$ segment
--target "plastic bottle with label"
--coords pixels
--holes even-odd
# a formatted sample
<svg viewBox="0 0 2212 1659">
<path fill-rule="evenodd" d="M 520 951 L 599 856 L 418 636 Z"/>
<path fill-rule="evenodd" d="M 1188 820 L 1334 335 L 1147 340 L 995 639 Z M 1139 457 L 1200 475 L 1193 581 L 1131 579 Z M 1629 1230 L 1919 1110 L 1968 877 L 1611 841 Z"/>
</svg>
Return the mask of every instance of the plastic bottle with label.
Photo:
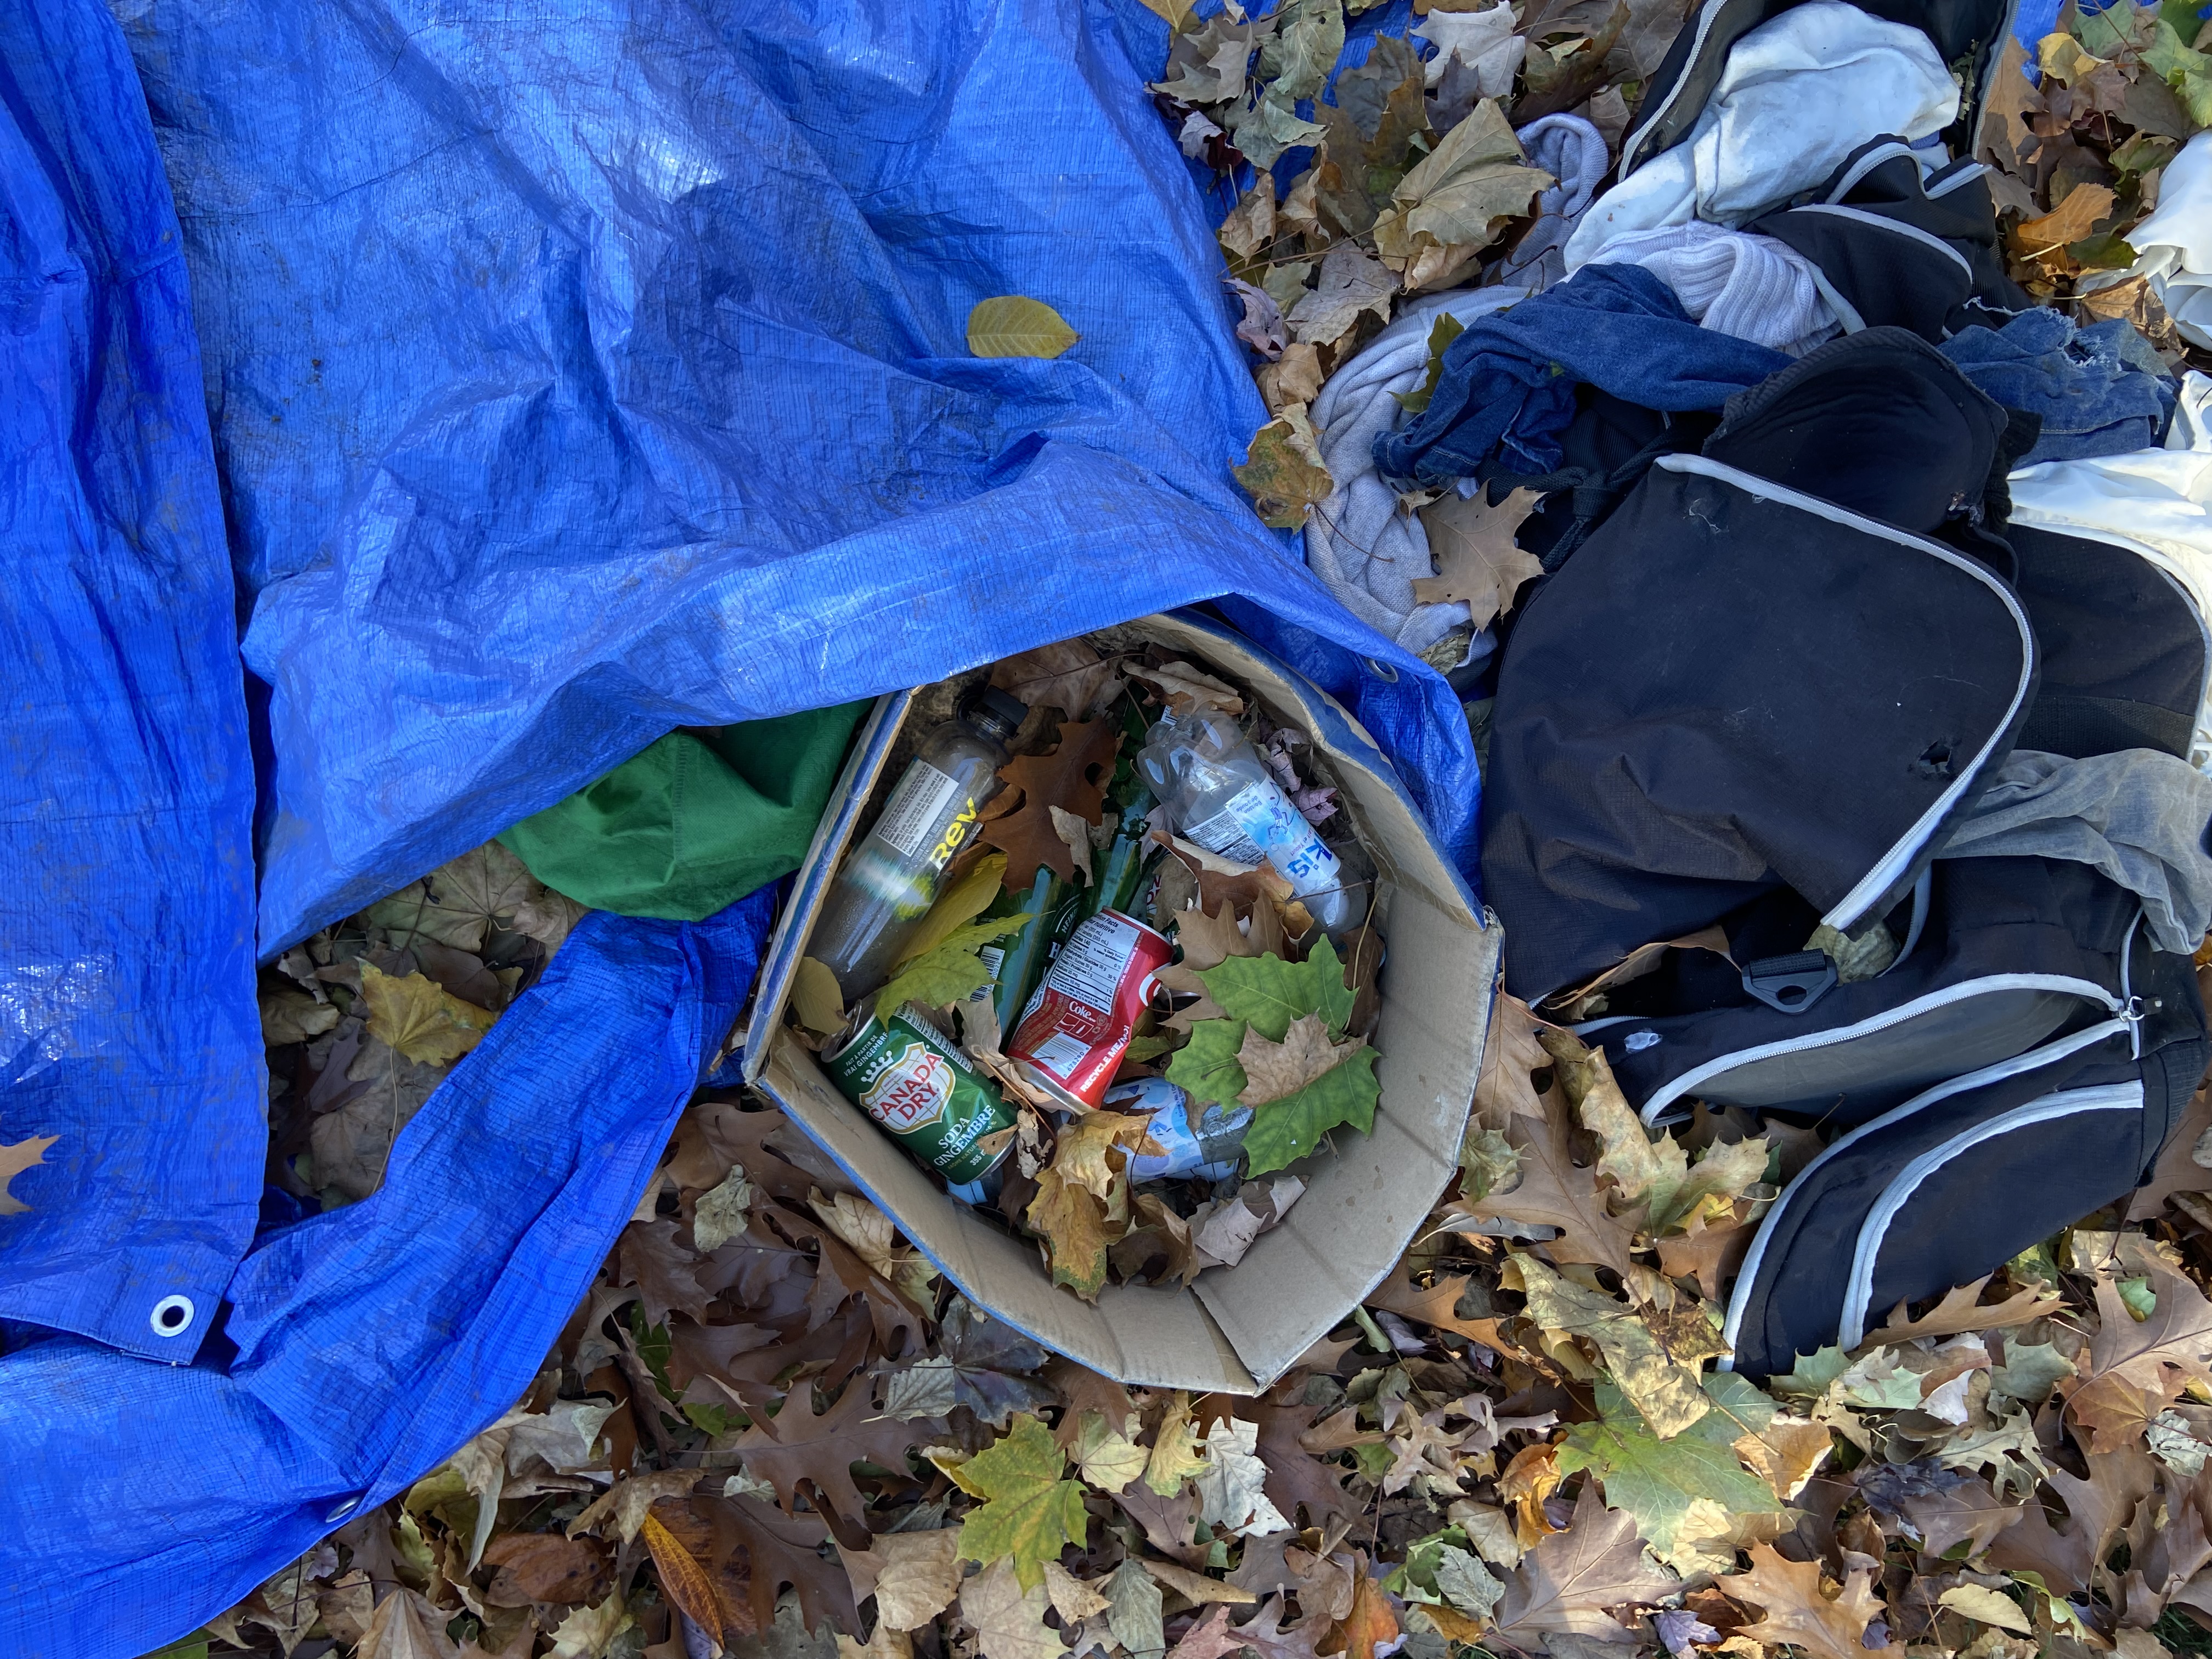
<svg viewBox="0 0 2212 1659">
<path fill-rule="evenodd" d="M 1334 935 L 1358 925 L 1364 915 L 1365 900 L 1347 884 L 1341 862 L 1299 811 L 1233 719 L 1218 711 L 1200 709 L 1164 717 L 1152 726 L 1137 763 L 1139 771 L 1166 806 L 1179 834 L 1210 851 L 1248 865 L 1267 863 L 1284 877 L 1323 928 Z"/>
<path fill-rule="evenodd" d="M 1028 711 L 1025 705 L 1003 691 L 988 688 L 963 702 L 954 718 L 927 733 L 869 834 L 847 859 L 811 940 L 809 953 L 830 968 L 848 1003 L 885 983 L 908 941 L 937 896 L 944 868 L 979 829 L 981 807 L 1002 787 L 996 772 L 1009 760 L 1007 746 Z"/>
</svg>

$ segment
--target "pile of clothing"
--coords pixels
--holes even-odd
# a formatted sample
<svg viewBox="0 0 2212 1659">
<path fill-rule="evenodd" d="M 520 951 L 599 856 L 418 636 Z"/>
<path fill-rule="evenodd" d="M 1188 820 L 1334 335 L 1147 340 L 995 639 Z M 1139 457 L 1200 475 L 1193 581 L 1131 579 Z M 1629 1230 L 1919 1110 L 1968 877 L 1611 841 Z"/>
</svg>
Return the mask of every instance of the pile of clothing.
<svg viewBox="0 0 2212 1659">
<path fill-rule="evenodd" d="M 1609 189 L 1568 190 L 1538 260 L 1405 316 L 1323 388 L 1314 421 L 1346 511 L 1316 514 L 1308 562 L 1363 615 L 1380 606 L 1401 641 L 1426 651 L 1487 619 L 1411 598 L 1428 561 L 1408 500 L 1534 492 L 1516 544 L 1542 565 L 1504 616 L 1473 633 L 1454 670 L 1486 728 L 1483 880 L 1505 933 L 1504 988 L 1602 1048 L 1629 1099 L 1654 1123 L 1706 1106 L 1818 1125 L 1830 1142 L 1769 1209 L 1732 1303 L 1728 1334 L 1745 1370 L 1787 1370 L 1797 1352 L 1858 1340 L 1893 1304 L 1969 1280 L 2139 1183 L 2204 1073 L 2207 1030 L 2191 961 L 2212 925 L 2212 452 L 2206 375 L 2169 363 L 2128 320 L 2074 321 L 2008 279 L 1985 169 L 1946 150 L 1944 133 L 1978 127 L 1986 51 L 2002 19 L 1816 0 L 1763 7 L 1705 0 L 1654 81 Z M 2199 136 L 2172 163 L 2157 217 L 2188 228 L 2212 222 L 2212 135 Z M 2148 255 L 2178 306 L 2194 302 L 2187 231 Z M 1431 320 L 1447 310 L 1462 326 L 1431 362 Z M 1431 395 L 1413 415 L 1389 396 L 1427 380 Z"/>
</svg>

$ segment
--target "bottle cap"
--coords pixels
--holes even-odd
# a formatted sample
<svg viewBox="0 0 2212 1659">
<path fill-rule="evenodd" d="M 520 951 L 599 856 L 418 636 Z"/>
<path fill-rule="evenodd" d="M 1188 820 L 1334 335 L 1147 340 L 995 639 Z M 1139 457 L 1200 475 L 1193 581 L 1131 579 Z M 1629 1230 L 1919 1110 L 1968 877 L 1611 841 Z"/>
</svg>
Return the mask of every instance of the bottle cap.
<svg viewBox="0 0 2212 1659">
<path fill-rule="evenodd" d="M 1006 691 L 987 686 L 963 701 L 957 717 L 984 735 L 1006 742 L 1015 736 L 1029 711 L 1028 706 Z"/>
</svg>

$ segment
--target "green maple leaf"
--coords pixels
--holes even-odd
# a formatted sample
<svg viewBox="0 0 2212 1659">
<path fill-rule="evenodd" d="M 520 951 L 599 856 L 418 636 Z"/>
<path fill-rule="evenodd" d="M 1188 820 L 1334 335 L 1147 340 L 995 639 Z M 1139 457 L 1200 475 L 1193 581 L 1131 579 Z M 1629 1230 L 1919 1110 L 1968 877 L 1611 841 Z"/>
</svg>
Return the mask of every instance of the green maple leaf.
<svg viewBox="0 0 2212 1659">
<path fill-rule="evenodd" d="M 1380 1088 L 1372 1071 L 1376 1051 L 1364 1044 L 1346 1058 L 1295 1092 L 1259 1108 L 1243 1143 L 1250 1175 L 1256 1176 L 1280 1169 L 1315 1151 L 1327 1130 L 1347 1124 L 1364 1133 L 1370 1130 Z"/>
<path fill-rule="evenodd" d="M 1233 1019 L 1247 1022 L 1272 1042 L 1282 1042 L 1292 1020 L 1316 1012 L 1325 1018 L 1333 1036 L 1342 1036 L 1350 1021 L 1356 995 L 1344 982 L 1343 967 L 1330 941 L 1324 936 L 1302 963 L 1291 963 L 1271 953 L 1256 957 L 1231 957 L 1215 968 L 1200 970 L 1198 976 L 1215 1001 Z"/>
<path fill-rule="evenodd" d="M 1237 1057 L 1248 1029 L 1243 1019 L 1201 1020 L 1192 1024 L 1188 1042 L 1174 1054 L 1165 1073 L 1169 1080 L 1185 1089 L 1194 1104 L 1217 1103 L 1234 1108 L 1249 1081 Z"/>
<path fill-rule="evenodd" d="M 1775 1415 L 1775 1404 L 1743 1377 L 1718 1372 L 1703 1379 L 1713 1406 L 1695 1424 L 1671 1438 L 1661 1440 L 1615 1387 L 1601 1382 L 1595 1392 L 1601 1419 L 1570 1428 L 1559 1449 L 1556 1465 L 1563 1474 L 1588 1469 L 1599 1480 L 1607 1506 L 1628 1513 L 1656 1556 L 1685 1571 L 1714 1568 L 1705 1554 L 1724 1555 L 1732 1565 L 1734 1552 L 1724 1544 L 1700 1553 L 1698 1545 L 1716 1534 L 1685 1536 L 1685 1524 L 1694 1521 L 1698 1499 L 1718 1504 L 1730 1516 L 1779 1511 L 1782 1507 L 1769 1484 L 1744 1468 L 1731 1448 L 1735 1439 L 1764 1428 Z"/>
<path fill-rule="evenodd" d="M 1080 1481 L 1061 1478 L 1066 1458 L 1050 1431 L 1036 1416 L 1017 1415 L 1007 1435 L 959 1468 L 961 1485 L 986 1501 L 963 1521 L 957 1547 L 962 1558 L 986 1565 L 1011 1555 L 1018 1582 L 1025 1591 L 1042 1582 L 1045 1563 L 1057 1560 L 1066 1543 L 1084 1544 L 1088 1525 Z"/>
<path fill-rule="evenodd" d="M 1030 919 L 1031 912 L 992 919 L 954 929 L 930 951 L 906 963 L 877 995 L 874 1006 L 878 1018 L 885 1017 L 911 1000 L 930 1007 L 944 1007 L 992 983 L 992 974 L 977 952 L 980 946 L 1012 932 Z"/>
</svg>

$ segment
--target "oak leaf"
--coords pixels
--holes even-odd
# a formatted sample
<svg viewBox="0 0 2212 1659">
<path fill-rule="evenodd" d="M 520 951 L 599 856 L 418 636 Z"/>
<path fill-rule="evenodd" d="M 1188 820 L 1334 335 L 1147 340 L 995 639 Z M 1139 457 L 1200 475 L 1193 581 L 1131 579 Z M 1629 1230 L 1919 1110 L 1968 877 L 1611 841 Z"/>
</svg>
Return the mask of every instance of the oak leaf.
<svg viewBox="0 0 2212 1659">
<path fill-rule="evenodd" d="M 1490 506 L 1485 491 L 1467 498 L 1452 489 L 1419 512 L 1437 574 L 1413 580 L 1414 599 L 1424 604 L 1466 603 L 1473 627 L 1482 629 L 1511 607 L 1515 595 L 1523 583 L 1544 574 L 1540 561 L 1515 545 L 1515 532 L 1541 498 L 1540 492 L 1517 487 L 1502 502 Z"/>
<path fill-rule="evenodd" d="M 2136 1443 L 2158 1411 L 2179 1395 L 2188 1380 L 2212 1378 L 2212 1305 L 2191 1281 L 2153 1258 L 2145 1261 L 2156 1301 L 2150 1315 L 2137 1323 L 2110 1274 L 2099 1277 L 2094 1288 L 2100 1327 L 2092 1340 L 2085 1379 L 2068 1396 L 2067 1413 L 2076 1425 L 2089 1431 L 2091 1458 Z"/>
<path fill-rule="evenodd" d="M 1632 1517 L 1604 1508 L 1592 1484 L 1585 1485 L 1565 1529 L 1547 1534 L 1522 1556 L 1493 1615 L 1497 1632 L 1526 1650 L 1543 1633 L 1557 1632 L 1629 1645 L 1637 1638 L 1606 1611 L 1629 1603 L 1651 1601 L 1673 1592 L 1679 1581 L 1649 1568 Z"/>
<path fill-rule="evenodd" d="M 1983 1333 L 2023 1325 L 2058 1310 L 2059 1298 L 2041 1286 L 2031 1284 L 1997 1303 L 1981 1306 L 1978 1299 L 1993 1275 L 1985 1275 L 1970 1284 L 1953 1288 L 1930 1310 L 1917 1318 L 1910 1317 L 1907 1305 L 1900 1304 L 1881 1329 L 1868 1333 L 1862 1346 L 1892 1346 L 1910 1340 Z"/>
<path fill-rule="evenodd" d="M 1004 295 L 981 300 L 971 309 L 965 334 L 971 354 L 979 358 L 1024 357 L 1048 359 L 1057 358 L 1081 337 L 1052 307 L 1030 297 Z"/>
<path fill-rule="evenodd" d="M 1490 1194 L 1468 1204 L 1470 1213 L 1555 1227 L 1560 1235 L 1541 1246 L 1553 1261 L 1561 1263 L 1585 1262 L 1607 1267 L 1626 1277 L 1631 1272 L 1634 1214 L 1615 1218 L 1596 1186 L 1595 1173 L 1574 1163 L 1568 1114 L 1563 1099 L 1540 1122 L 1516 1117 L 1504 1133 L 1521 1157 L 1522 1181 L 1507 1193 Z"/>
<path fill-rule="evenodd" d="M 1750 1571 L 1721 1581 L 1729 1596 L 1762 1609 L 1765 1617 L 1743 1632 L 1755 1642 L 1794 1645 L 1815 1659 L 1864 1659 L 1863 1635 L 1869 1621 L 1884 1613 L 1883 1602 L 1869 1588 L 1870 1573 L 1863 1569 L 1850 1571 L 1835 1598 L 1825 1594 L 1820 1561 L 1791 1562 L 1765 1544 L 1752 1547 Z"/>
<path fill-rule="evenodd" d="M 1091 721 L 1063 720 L 1054 748 L 1045 754 L 1018 756 L 997 773 L 1006 787 L 986 808 L 980 840 L 1007 854 L 1003 882 L 1017 892 L 1031 887 L 1040 865 L 1051 867 L 1063 880 L 1073 880 L 1074 866 L 1071 853 L 1054 829 L 1049 809 L 1054 805 L 1090 822 L 1097 821 L 1121 735 L 1116 722 L 1103 719 Z"/>
<path fill-rule="evenodd" d="M 741 1439 L 730 1443 L 749 1473 L 772 1484 L 787 1513 L 794 1510 L 799 1482 L 811 1480 L 829 1505 L 847 1519 L 858 1521 L 866 1503 L 849 1471 L 852 1462 L 865 1461 L 885 1468 L 903 1469 L 906 1454 L 921 1431 L 878 1410 L 865 1376 L 848 1382 L 834 1404 L 819 1413 L 811 1410 L 812 1383 L 800 1379 L 775 1417 L 759 1416 Z M 922 1429 L 939 1428 L 941 1424 L 925 1421 Z"/>
<path fill-rule="evenodd" d="M 0 1215 L 27 1212 L 33 1206 L 15 1197 L 8 1188 L 13 1178 L 24 1170 L 45 1163 L 44 1153 L 59 1139 L 56 1136 L 33 1136 L 12 1145 L 0 1146 Z"/>
<path fill-rule="evenodd" d="M 1040 647 L 1000 660 L 990 672 L 989 684 L 1011 693 L 1029 708 L 1051 707 L 1067 719 L 1087 720 L 1103 711 L 1121 690 L 1121 661 L 1103 657 L 1082 640 L 1071 640 Z"/>
</svg>

